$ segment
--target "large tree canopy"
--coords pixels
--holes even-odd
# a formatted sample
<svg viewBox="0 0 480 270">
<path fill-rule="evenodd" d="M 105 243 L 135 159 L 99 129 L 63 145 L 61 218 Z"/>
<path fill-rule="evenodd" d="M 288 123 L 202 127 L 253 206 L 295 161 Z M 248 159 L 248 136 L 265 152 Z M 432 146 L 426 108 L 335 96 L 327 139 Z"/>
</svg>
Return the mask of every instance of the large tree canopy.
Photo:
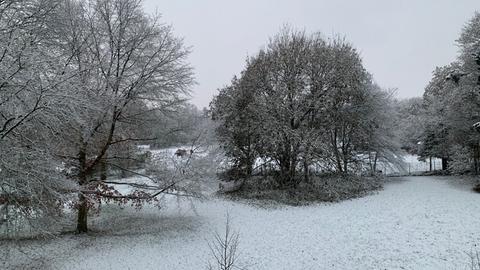
<svg viewBox="0 0 480 270">
<path fill-rule="evenodd" d="M 442 169 L 457 172 L 480 172 L 480 135 L 473 126 L 480 120 L 480 13 L 476 13 L 463 29 L 457 43 L 460 49 L 459 55 L 454 62 L 443 67 L 437 67 L 430 82 L 425 89 L 423 100 L 423 134 L 419 139 L 421 145 L 419 153 L 422 158 L 434 157 L 442 159 Z"/>
<path fill-rule="evenodd" d="M 182 40 L 174 36 L 171 27 L 160 22 L 158 16 L 145 13 L 140 0 L 93 0 L 89 1 L 63 0 L 54 1 L 38 0 L 18 1 L 0 1 L 0 157 L 0 209 L 8 215 L 17 211 L 27 217 L 41 216 L 44 212 L 61 211 L 66 201 L 78 210 L 78 232 L 87 231 L 87 212 L 95 204 L 103 200 L 134 201 L 150 200 L 163 192 L 174 193 L 172 181 L 148 175 L 155 182 L 145 191 L 121 195 L 105 183 L 106 166 L 126 171 L 125 162 L 132 159 L 136 143 L 155 140 L 158 133 L 145 128 L 144 123 L 183 107 L 191 86 L 194 82 L 192 69 L 187 60 L 189 49 L 184 46 Z M 182 185 L 176 184 L 177 191 Z"/>
<path fill-rule="evenodd" d="M 253 170 L 252 166 L 258 159 L 274 164 L 279 173 L 278 181 L 283 185 L 296 185 L 300 179 L 297 174 L 301 167 L 307 179 L 310 165 L 317 164 L 327 170 L 345 173 L 362 167 L 366 155 L 374 153 L 380 158 L 392 157 L 386 149 L 394 150 L 384 138 L 388 128 L 385 125 L 388 121 L 381 112 L 386 110 L 390 98 L 374 84 L 369 73 L 364 69 L 360 56 L 352 45 L 339 38 L 326 40 L 319 34 L 309 35 L 286 27 L 271 39 L 266 48 L 247 61 L 246 67 L 239 78 L 233 78 L 232 84 L 220 90 L 211 105 L 214 119 L 219 121 L 218 135 L 233 163 L 249 175 Z"/>
</svg>

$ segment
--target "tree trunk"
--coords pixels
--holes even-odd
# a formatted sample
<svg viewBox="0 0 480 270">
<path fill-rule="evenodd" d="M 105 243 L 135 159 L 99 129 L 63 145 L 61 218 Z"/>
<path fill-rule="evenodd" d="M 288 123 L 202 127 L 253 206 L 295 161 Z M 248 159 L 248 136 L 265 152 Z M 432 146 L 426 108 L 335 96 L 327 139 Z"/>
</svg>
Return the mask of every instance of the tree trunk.
<svg viewBox="0 0 480 270">
<path fill-rule="evenodd" d="M 103 161 L 101 162 L 100 167 L 101 172 L 100 175 L 100 179 L 102 180 L 106 180 L 107 178 L 107 173 L 108 169 L 107 164 L 107 154 L 105 154 L 105 157 Z"/>
<path fill-rule="evenodd" d="M 253 172 L 253 164 L 254 162 L 250 156 L 248 156 L 246 162 L 246 175 L 247 177 L 251 177 Z"/>
<path fill-rule="evenodd" d="M 82 148 L 80 149 L 78 158 L 79 164 L 79 173 L 78 177 L 79 180 L 80 192 L 78 196 L 79 200 L 77 205 L 78 209 L 77 218 L 77 233 L 84 233 L 88 231 L 87 221 L 88 213 L 88 209 L 87 198 L 81 193 L 83 186 L 87 183 L 86 170 L 86 144 L 82 142 Z"/>
<path fill-rule="evenodd" d="M 447 171 L 448 169 L 448 158 L 442 158 L 442 170 Z"/>
<path fill-rule="evenodd" d="M 432 158 L 430 155 L 429 160 L 429 170 L 431 173 L 432 169 Z"/>
<path fill-rule="evenodd" d="M 280 181 L 280 185 L 281 187 L 285 187 L 287 182 L 288 182 L 289 174 L 290 170 L 289 165 L 290 164 L 286 162 L 288 161 L 284 161 L 280 163 L 280 171 L 281 173 L 279 181 Z"/>
<path fill-rule="evenodd" d="M 296 159 L 292 157 L 283 157 L 280 161 L 280 171 L 281 175 L 279 181 L 280 179 L 280 185 L 283 187 L 289 187 L 293 186 L 294 188 L 296 185 L 295 181 L 296 169 Z"/>
<path fill-rule="evenodd" d="M 375 154 L 373 166 L 373 175 L 376 175 L 377 173 L 377 166 L 378 154 L 376 151 Z"/>
<path fill-rule="evenodd" d="M 307 161 L 308 160 L 304 160 L 303 164 L 304 166 L 304 178 L 305 182 L 307 182 L 308 184 L 309 180 L 309 165 Z"/>
<path fill-rule="evenodd" d="M 475 175 L 478 175 L 479 173 L 480 168 L 479 168 L 480 150 L 480 146 L 478 145 L 474 147 L 474 153 L 473 157 L 474 169 Z"/>
<path fill-rule="evenodd" d="M 88 232 L 87 220 L 88 212 L 88 208 L 87 201 L 84 195 L 83 194 L 79 194 L 78 210 L 77 221 L 77 232 L 80 233 L 84 233 Z"/>
<path fill-rule="evenodd" d="M 477 175 L 479 170 L 478 165 L 478 158 L 476 154 L 475 153 L 473 164 L 474 162 L 474 171 L 475 175 Z"/>
<path fill-rule="evenodd" d="M 340 156 L 337 146 L 337 134 L 336 130 L 332 133 L 331 134 L 331 144 L 333 152 L 334 152 L 336 164 L 337 166 L 337 172 L 341 173 L 343 172 L 341 159 Z"/>
<path fill-rule="evenodd" d="M 289 179 L 290 183 L 292 183 L 294 188 L 296 188 L 298 183 L 297 182 L 296 176 L 297 162 L 297 158 L 296 156 L 292 156 L 290 160 L 290 164 Z"/>
</svg>

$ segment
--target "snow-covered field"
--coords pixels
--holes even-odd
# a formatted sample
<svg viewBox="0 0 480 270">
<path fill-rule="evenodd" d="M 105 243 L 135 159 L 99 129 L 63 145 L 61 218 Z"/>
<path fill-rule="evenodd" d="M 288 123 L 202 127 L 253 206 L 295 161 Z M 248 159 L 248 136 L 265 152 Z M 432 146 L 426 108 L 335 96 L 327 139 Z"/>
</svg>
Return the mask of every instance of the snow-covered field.
<svg viewBox="0 0 480 270">
<path fill-rule="evenodd" d="M 98 231 L 89 235 L 69 235 L 50 240 L 26 240 L 15 243 L 2 243 L 0 256 L 5 256 L 6 268 L 36 269 L 204 269 L 210 256 L 208 244 L 214 230 L 223 230 L 226 215 L 228 211 L 234 228 L 240 232 L 240 261 L 250 269 L 456 269 L 468 269 L 469 254 L 476 243 L 480 245 L 480 194 L 473 193 L 465 186 L 451 184 L 451 178 L 433 177 L 402 178 L 387 184 L 384 190 L 368 197 L 332 204 L 321 204 L 305 207 L 294 207 L 256 208 L 247 204 L 216 199 L 195 203 L 195 211 L 183 203 L 161 211 L 151 208 L 136 212 L 127 208 L 119 213 L 106 207 L 102 215 L 96 218 L 93 227 Z"/>
</svg>

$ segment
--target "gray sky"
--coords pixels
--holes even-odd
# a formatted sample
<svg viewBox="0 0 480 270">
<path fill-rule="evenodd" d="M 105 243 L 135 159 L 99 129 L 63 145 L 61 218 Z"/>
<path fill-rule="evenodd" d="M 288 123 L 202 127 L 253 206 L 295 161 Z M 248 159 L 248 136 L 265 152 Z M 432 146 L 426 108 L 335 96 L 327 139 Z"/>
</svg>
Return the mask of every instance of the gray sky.
<svg viewBox="0 0 480 270">
<path fill-rule="evenodd" d="M 198 85 L 194 86 L 192 102 L 200 108 L 207 106 L 217 89 L 229 83 L 232 77 L 243 69 L 246 57 L 254 54 L 268 42 L 268 38 L 277 33 L 283 24 L 287 23 L 299 29 L 304 29 L 308 32 L 320 31 L 327 37 L 336 34 L 344 35 L 360 52 L 367 70 L 373 74 L 376 81 L 384 88 L 398 88 L 398 97 L 420 96 L 429 80 L 434 67 L 447 64 L 455 59 L 458 49 L 455 44 L 462 27 L 473 15 L 475 10 L 480 10 L 480 0 L 361 0 L 235 0 L 144 0 L 147 12 L 158 10 L 162 15 L 164 22 L 173 25 L 176 35 L 184 38 L 186 45 L 192 46 L 193 51 L 189 59 L 194 67 Z"/>
</svg>

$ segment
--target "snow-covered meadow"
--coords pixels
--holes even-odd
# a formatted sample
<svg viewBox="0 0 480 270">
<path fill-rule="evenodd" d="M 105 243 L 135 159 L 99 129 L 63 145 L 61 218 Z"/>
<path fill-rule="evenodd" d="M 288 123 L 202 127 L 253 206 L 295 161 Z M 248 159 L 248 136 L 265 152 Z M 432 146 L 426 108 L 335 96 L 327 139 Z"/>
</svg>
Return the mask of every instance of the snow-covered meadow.
<svg viewBox="0 0 480 270">
<path fill-rule="evenodd" d="M 385 189 L 371 196 L 332 204 L 324 203 L 303 207 L 277 206 L 259 208 L 244 202 L 235 202 L 214 198 L 202 202 L 186 203 L 170 201 L 165 209 L 146 208 L 138 212 L 128 207 L 120 211 L 114 206 L 106 207 L 93 221 L 93 232 L 87 235 L 68 235 L 49 240 L 27 240 L 3 243 L 2 254 L 7 269 L 205 269 L 210 256 L 208 244 L 215 230 L 223 231 L 226 214 L 230 215 L 233 229 L 240 233 L 240 263 L 248 269 L 469 269 L 469 254 L 480 241 L 480 197 L 466 186 L 453 184 L 456 180 L 452 178 L 436 177 L 408 177 L 398 179 L 386 184 Z"/>
<path fill-rule="evenodd" d="M 152 0 L 0 0 L 0 269 L 94 270 L 113 269 L 203 269 L 207 270 L 328 269 L 454 269 L 480 270 L 480 157 L 480 16 L 477 5 L 415 1 L 399 6 L 348 0 L 342 6 L 334 1 L 286 1 L 273 5 L 241 2 L 176 5 L 175 0 L 156 9 Z"/>
</svg>

